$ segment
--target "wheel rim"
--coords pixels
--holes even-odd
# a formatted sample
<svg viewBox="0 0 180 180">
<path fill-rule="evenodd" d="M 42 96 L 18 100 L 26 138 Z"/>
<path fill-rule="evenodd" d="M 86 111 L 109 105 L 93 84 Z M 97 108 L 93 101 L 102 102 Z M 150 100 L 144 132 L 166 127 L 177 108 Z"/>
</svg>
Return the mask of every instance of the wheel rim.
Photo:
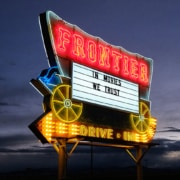
<svg viewBox="0 0 180 180">
<path fill-rule="evenodd" d="M 53 91 L 51 98 L 51 107 L 53 112 L 58 119 L 64 122 L 68 122 L 68 123 L 76 121 L 80 116 L 82 112 L 83 104 L 80 102 L 75 102 L 71 100 L 71 86 L 69 85 L 58 85 Z"/>
<path fill-rule="evenodd" d="M 150 123 L 151 116 L 149 108 L 145 103 L 141 102 L 140 103 L 139 115 L 131 114 L 130 119 L 131 119 L 131 123 L 133 127 L 133 129 L 140 133 L 143 133 L 147 131 L 149 127 Z"/>
</svg>

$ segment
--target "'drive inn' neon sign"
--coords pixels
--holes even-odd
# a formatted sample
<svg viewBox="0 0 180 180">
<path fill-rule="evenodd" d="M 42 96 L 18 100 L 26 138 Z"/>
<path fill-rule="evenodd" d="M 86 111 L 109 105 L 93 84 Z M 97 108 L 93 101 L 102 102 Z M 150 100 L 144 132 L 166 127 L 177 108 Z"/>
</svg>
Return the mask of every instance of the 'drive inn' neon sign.
<svg viewBox="0 0 180 180">
<path fill-rule="evenodd" d="M 50 143 L 56 142 L 54 137 L 75 138 L 73 137 L 79 136 L 83 137 L 96 138 L 114 140 L 130 141 L 141 142 L 146 142 L 152 138 L 154 134 L 153 130 L 156 123 L 156 119 L 151 118 L 150 123 L 150 130 L 146 132 L 146 133 L 142 135 L 137 132 L 131 130 L 125 129 L 121 129 L 106 127 L 94 125 L 90 125 L 86 123 L 82 123 L 77 122 L 71 123 L 66 123 L 59 121 L 56 117 L 55 118 L 53 113 L 50 112 L 48 113 L 42 117 L 40 119 L 37 123 L 37 126 L 39 130 L 43 135 L 44 136 L 43 141 L 46 142 L 48 141 Z"/>
<path fill-rule="evenodd" d="M 54 52 L 58 57 L 67 59 L 89 67 L 120 77 L 143 86 L 148 87 L 151 82 L 151 63 L 152 63 L 151 59 L 141 56 L 137 54 L 128 52 L 122 48 L 118 46 L 114 46 L 102 40 L 101 38 L 89 35 L 76 26 L 66 22 L 51 12 L 49 12 L 48 17 L 50 19 L 47 19 L 49 23 L 51 43 L 52 43 Z"/>
</svg>

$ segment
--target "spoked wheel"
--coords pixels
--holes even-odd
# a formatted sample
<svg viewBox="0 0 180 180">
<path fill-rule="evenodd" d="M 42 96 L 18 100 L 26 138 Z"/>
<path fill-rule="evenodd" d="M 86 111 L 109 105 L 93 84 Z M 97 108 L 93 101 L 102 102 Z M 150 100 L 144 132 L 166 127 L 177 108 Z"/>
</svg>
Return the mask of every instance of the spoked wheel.
<svg viewBox="0 0 180 180">
<path fill-rule="evenodd" d="M 131 114 L 130 119 L 131 119 L 131 123 L 132 125 L 134 130 L 135 130 L 139 133 L 145 133 L 148 129 L 150 125 L 151 116 L 149 108 L 144 102 L 140 102 L 139 107 L 140 105 L 139 110 L 139 115 Z"/>
<path fill-rule="evenodd" d="M 54 114 L 55 114 L 58 119 L 64 122 L 69 123 L 76 121 L 80 116 L 82 112 L 83 107 L 83 103 L 79 102 L 75 102 L 71 100 L 71 86 L 69 85 L 64 84 L 57 86 L 53 91 L 50 101 L 52 110 Z"/>
</svg>

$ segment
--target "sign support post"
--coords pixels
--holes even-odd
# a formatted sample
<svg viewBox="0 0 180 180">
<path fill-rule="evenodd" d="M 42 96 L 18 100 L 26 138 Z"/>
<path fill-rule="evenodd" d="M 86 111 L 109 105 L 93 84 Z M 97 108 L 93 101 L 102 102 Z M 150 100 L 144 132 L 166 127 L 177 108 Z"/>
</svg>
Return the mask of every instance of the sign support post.
<svg viewBox="0 0 180 180">
<path fill-rule="evenodd" d="M 143 175 L 141 162 L 142 156 L 142 149 L 139 145 L 139 147 L 137 147 L 137 153 L 136 151 L 137 155 L 137 180 L 143 180 Z"/>
<path fill-rule="evenodd" d="M 134 161 L 136 163 L 137 173 L 136 172 L 137 176 L 137 180 L 143 180 L 143 171 L 141 161 L 142 160 L 144 156 L 150 148 L 150 147 L 154 145 L 159 145 L 157 144 L 148 144 L 150 145 L 141 146 L 143 145 L 134 146 L 136 149 L 136 156 L 133 155 L 128 148 L 125 148 L 126 151 L 129 155 Z M 143 148 L 145 149 L 143 152 Z"/>
<path fill-rule="evenodd" d="M 59 140 L 58 141 L 59 145 L 58 160 L 58 180 L 63 180 L 65 178 L 66 174 L 66 165 L 67 161 L 66 148 L 66 141 L 65 139 L 61 139 Z"/>
</svg>

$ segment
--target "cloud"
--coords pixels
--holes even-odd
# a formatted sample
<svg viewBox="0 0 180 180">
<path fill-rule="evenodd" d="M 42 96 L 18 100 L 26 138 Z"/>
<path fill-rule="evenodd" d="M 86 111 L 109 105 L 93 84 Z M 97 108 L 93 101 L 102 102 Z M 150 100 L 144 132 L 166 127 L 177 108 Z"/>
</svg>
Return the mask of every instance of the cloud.
<svg viewBox="0 0 180 180">
<path fill-rule="evenodd" d="M 167 129 L 157 131 L 160 132 L 165 132 L 163 133 L 170 132 L 180 132 L 180 128 L 172 127 L 166 127 Z"/>
<path fill-rule="evenodd" d="M 0 157 L 4 160 L 6 169 L 12 162 L 12 165 L 15 164 L 14 160 L 19 158 L 17 167 L 13 168 L 22 168 L 20 169 L 31 167 L 29 168 L 47 167 L 49 168 L 57 166 L 57 161 L 58 155 L 57 153 L 51 144 L 43 144 L 38 141 L 34 135 L 26 134 L 13 134 L 15 135 L 4 136 L 0 136 Z M 78 146 L 68 159 L 68 167 L 73 168 L 89 168 L 90 166 L 91 158 L 93 158 L 93 166 L 96 168 L 102 167 L 105 168 L 118 168 L 123 167 L 134 166 L 135 162 L 131 158 L 124 149 L 120 148 L 102 147 L 79 145 Z M 175 158 L 175 154 L 179 156 L 179 151 L 180 141 L 175 141 L 171 140 L 165 139 L 157 139 L 152 142 L 160 145 L 152 146 L 150 149 L 145 155 L 141 163 L 145 166 L 153 168 L 180 167 L 177 158 Z M 67 145 L 67 150 L 69 153 L 73 145 Z M 130 151 L 134 154 L 136 153 L 135 149 Z M 8 158 L 11 158 L 16 158 L 13 160 Z M 22 159 L 26 160 L 26 164 Z M 36 163 L 38 158 L 38 162 L 36 166 Z M 50 163 L 48 159 L 48 158 L 50 158 Z M 9 165 L 6 163 L 8 161 Z M 48 161 L 49 167 L 47 164 Z"/>
<path fill-rule="evenodd" d="M 10 105 L 6 102 L 0 102 L 0 106 L 8 106 Z"/>
</svg>

